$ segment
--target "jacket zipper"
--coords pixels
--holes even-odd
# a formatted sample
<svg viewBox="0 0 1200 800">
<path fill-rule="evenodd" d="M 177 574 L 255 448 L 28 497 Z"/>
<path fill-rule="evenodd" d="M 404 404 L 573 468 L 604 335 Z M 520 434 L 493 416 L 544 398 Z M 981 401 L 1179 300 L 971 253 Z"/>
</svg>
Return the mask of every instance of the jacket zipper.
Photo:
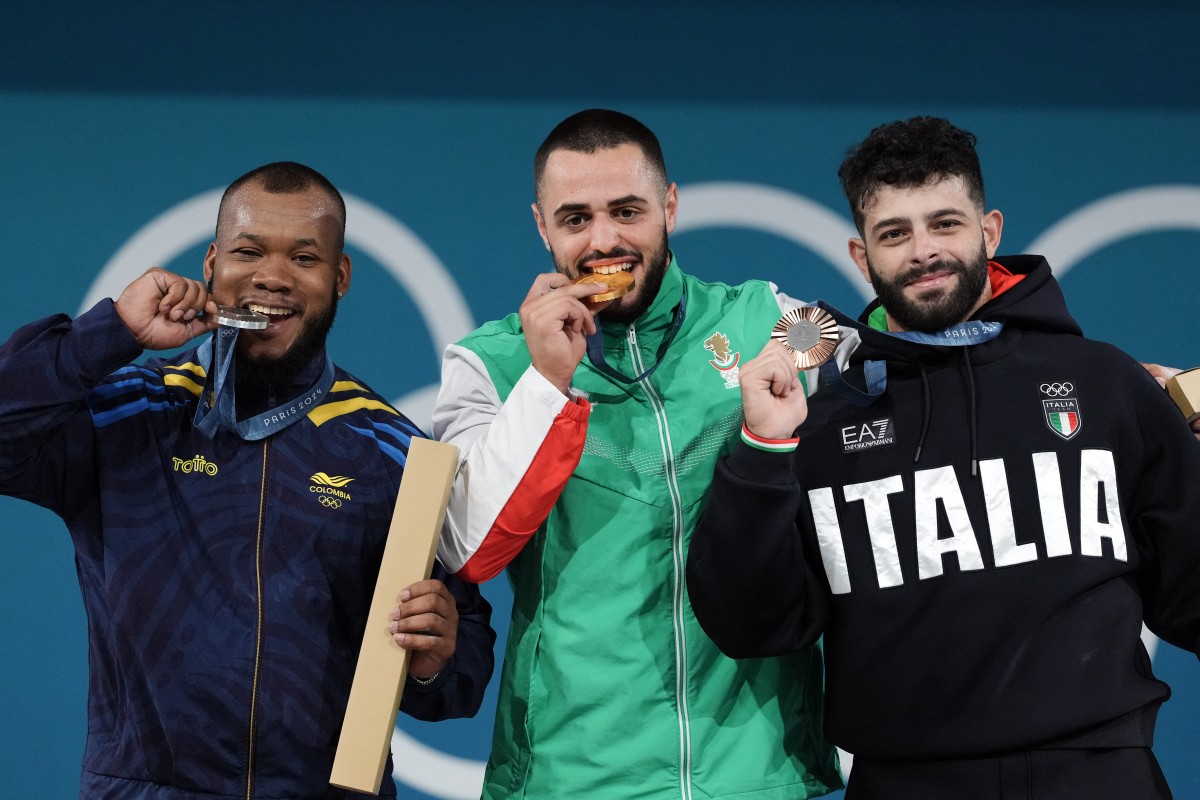
<svg viewBox="0 0 1200 800">
<path fill-rule="evenodd" d="M 264 615 L 263 594 L 262 558 L 265 521 L 265 504 L 267 480 L 268 444 L 264 439 L 262 453 L 262 470 L 260 486 L 260 499 L 257 528 L 255 556 L 256 596 L 256 640 L 249 727 L 246 791 L 246 800 L 253 800 L 253 791 L 258 692 L 262 652 Z"/>
<path fill-rule="evenodd" d="M 679 488 L 673 447 L 670 437 L 664 403 L 649 379 L 640 381 L 655 412 L 663 457 L 665 475 L 672 507 L 673 606 L 672 613 L 674 634 L 676 677 L 676 699 L 680 741 L 680 786 L 682 800 L 691 800 L 691 755 L 690 722 L 688 704 L 688 676 L 686 635 L 684 624 L 684 590 L 683 505 Z M 639 350 L 635 325 L 630 325 L 627 334 L 627 342 L 635 373 L 640 375 L 646 369 Z"/>
</svg>

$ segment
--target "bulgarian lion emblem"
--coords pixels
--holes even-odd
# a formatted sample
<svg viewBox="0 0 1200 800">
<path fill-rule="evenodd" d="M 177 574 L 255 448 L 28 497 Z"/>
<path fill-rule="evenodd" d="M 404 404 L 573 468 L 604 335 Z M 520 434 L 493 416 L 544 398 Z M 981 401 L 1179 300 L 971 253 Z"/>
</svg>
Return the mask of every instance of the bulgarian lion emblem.
<svg viewBox="0 0 1200 800">
<path fill-rule="evenodd" d="M 726 388 L 737 388 L 738 382 L 740 352 L 734 352 L 727 336 L 720 332 L 714 332 L 704 343 L 704 348 L 713 353 L 713 358 L 709 360 L 710 365 L 719 371 L 724 381 Z"/>
</svg>

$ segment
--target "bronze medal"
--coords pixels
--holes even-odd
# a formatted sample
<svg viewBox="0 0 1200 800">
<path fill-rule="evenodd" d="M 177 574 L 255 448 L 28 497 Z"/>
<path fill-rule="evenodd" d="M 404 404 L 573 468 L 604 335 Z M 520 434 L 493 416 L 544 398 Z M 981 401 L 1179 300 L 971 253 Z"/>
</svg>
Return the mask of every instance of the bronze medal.
<svg viewBox="0 0 1200 800">
<path fill-rule="evenodd" d="M 770 337 L 781 342 L 792 355 L 798 370 L 806 370 L 819 366 L 829 359 L 835 351 L 840 338 L 838 325 L 831 314 L 815 306 L 804 306 L 785 313 L 774 327 Z"/>
</svg>

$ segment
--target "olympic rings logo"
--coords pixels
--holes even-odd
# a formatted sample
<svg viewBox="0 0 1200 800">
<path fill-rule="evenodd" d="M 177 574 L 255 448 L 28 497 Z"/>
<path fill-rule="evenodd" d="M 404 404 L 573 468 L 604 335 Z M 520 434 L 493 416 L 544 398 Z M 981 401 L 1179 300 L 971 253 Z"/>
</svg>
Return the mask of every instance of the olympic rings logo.
<svg viewBox="0 0 1200 800">
<path fill-rule="evenodd" d="M 1039 388 L 1042 393 L 1052 397 L 1065 397 L 1074 391 L 1073 383 L 1069 382 L 1056 383 L 1042 383 Z"/>
<path fill-rule="evenodd" d="M 336 509 L 342 507 L 342 501 L 337 498 L 324 495 L 320 495 L 318 499 L 322 505 L 332 509 Z"/>
</svg>

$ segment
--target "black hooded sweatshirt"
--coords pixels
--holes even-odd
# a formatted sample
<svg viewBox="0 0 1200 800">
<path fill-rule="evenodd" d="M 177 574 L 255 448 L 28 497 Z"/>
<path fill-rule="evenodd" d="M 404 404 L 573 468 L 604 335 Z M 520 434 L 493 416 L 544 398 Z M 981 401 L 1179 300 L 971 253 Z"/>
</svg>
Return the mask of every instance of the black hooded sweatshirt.
<svg viewBox="0 0 1200 800">
<path fill-rule="evenodd" d="M 862 336 L 844 378 L 864 388 L 864 361 L 886 362 L 886 390 L 869 404 L 858 404 L 825 383 L 814 396 L 795 453 L 768 452 L 742 443 L 718 466 L 704 515 L 691 543 L 687 573 L 691 604 L 703 628 L 727 655 L 740 658 L 790 653 L 823 637 L 827 669 L 826 724 L 831 741 L 857 755 L 879 758 L 930 759 L 986 756 L 1039 748 L 1147 747 L 1158 708 L 1171 692 L 1154 674 L 1139 635 L 1143 619 L 1159 638 L 1200 654 L 1200 447 L 1178 410 L 1143 368 L 1115 347 L 1082 337 L 1044 258 L 1020 255 L 997 260 L 1023 279 L 980 308 L 972 319 L 1004 324 L 998 337 L 962 348 L 912 343 L 841 317 Z"/>
</svg>

